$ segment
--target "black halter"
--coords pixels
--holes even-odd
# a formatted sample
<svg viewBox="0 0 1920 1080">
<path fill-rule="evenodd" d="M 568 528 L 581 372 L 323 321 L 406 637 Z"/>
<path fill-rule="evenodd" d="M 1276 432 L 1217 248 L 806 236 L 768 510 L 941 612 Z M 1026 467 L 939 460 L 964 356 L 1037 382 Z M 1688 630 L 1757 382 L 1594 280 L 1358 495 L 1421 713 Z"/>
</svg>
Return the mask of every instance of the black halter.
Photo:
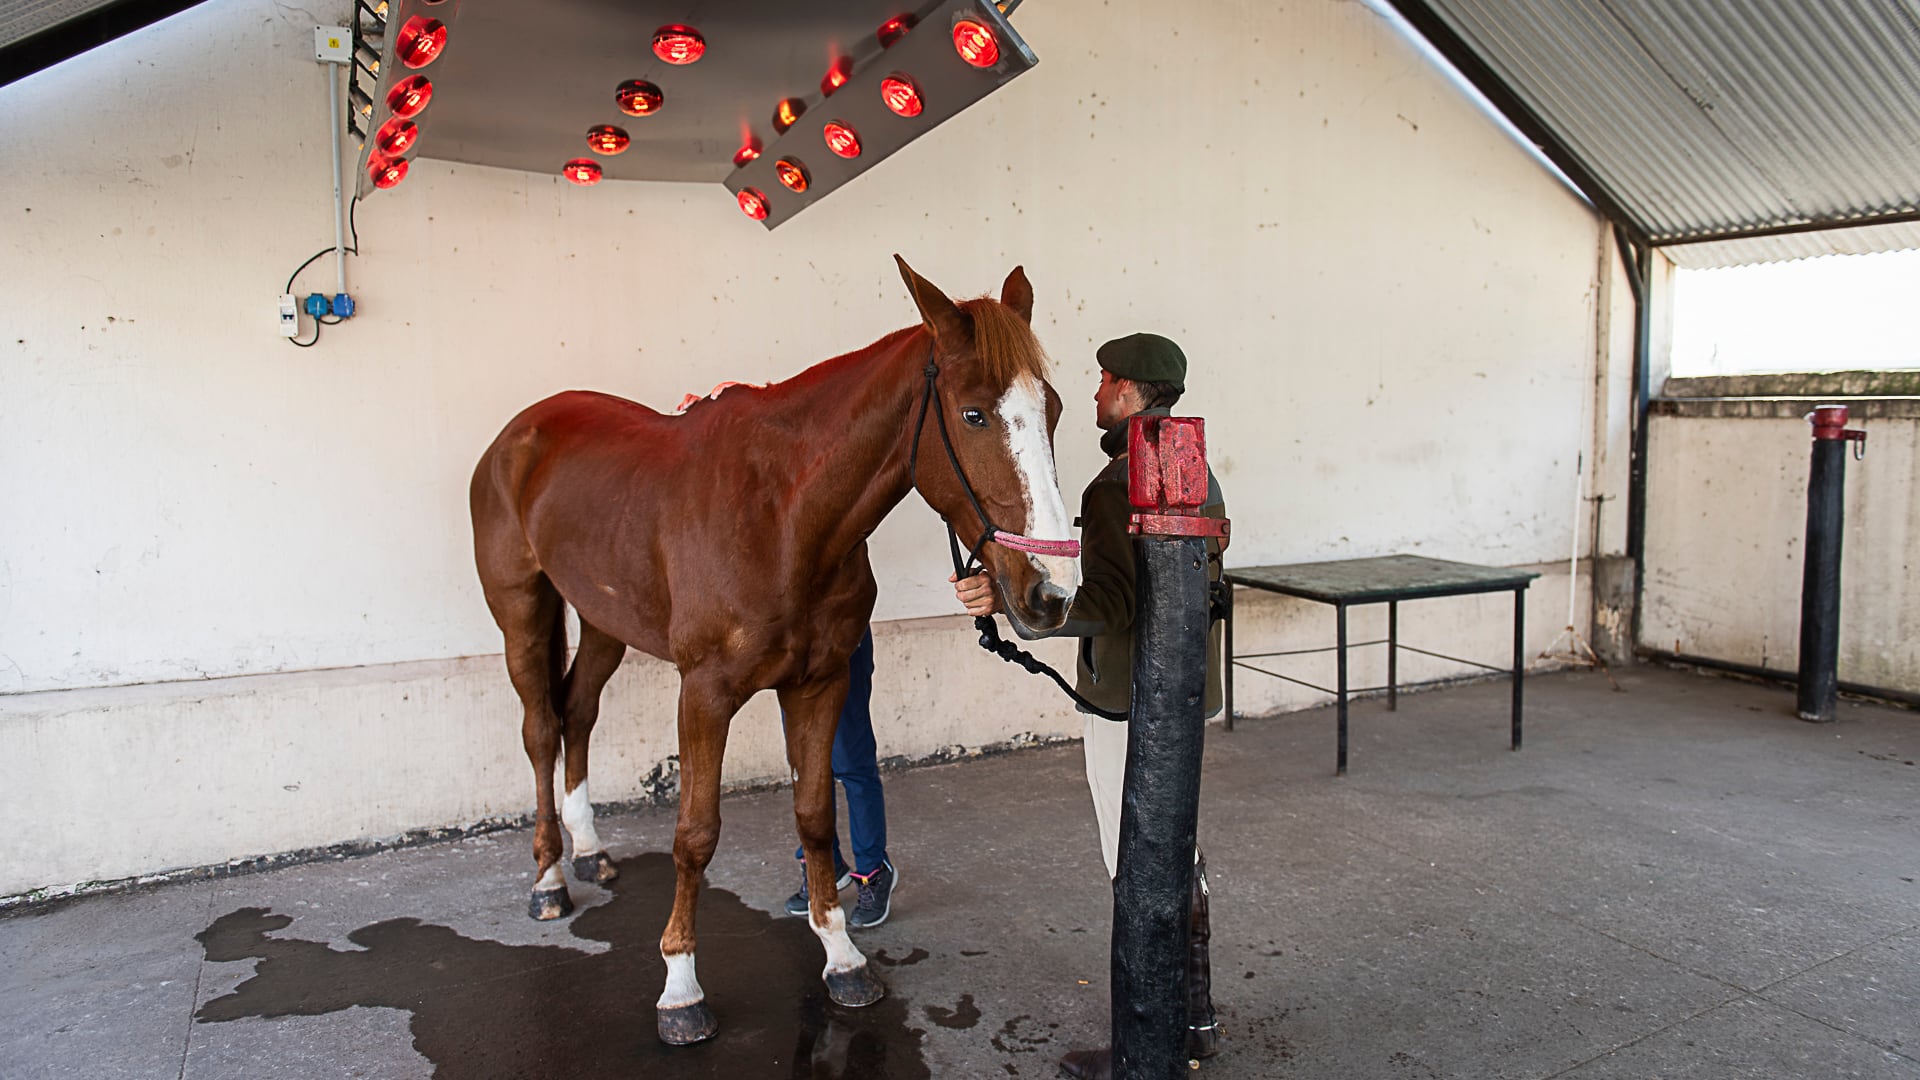
<svg viewBox="0 0 1920 1080">
<path fill-rule="evenodd" d="M 956 477 L 983 526 L 983 531 L 963 561 L 954 526 L 950 520 L 946 521 L 950 550 L 956 575 L 961 578 L 969 577 L 977 569 L 984 569 L 984 564 L 979 562 L 979 552 L 1002 531 L 993 524 L 981 505 L 953 447 L 945 418 L 945 411 L 931 409 L 937 394 L 935 388 L 939 370 L 931 343 L 924 371 L 925 383 L 910 450 L 909 483 L 917 483 L 917 459 L 918 447 L 929 410 L 934 412 L 945 452 Z"/>
</svg>

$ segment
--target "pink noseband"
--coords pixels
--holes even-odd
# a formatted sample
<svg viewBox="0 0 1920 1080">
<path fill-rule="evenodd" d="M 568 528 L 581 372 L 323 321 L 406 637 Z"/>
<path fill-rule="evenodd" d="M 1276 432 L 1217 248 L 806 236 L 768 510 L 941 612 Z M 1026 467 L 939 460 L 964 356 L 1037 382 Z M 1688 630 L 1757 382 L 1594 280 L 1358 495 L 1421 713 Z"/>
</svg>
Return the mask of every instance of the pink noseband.
<svg viewBox="0 0 1920 1080">
<path fill-rule="evenodd" d="M 1047 540 L 1028 537 L 996 530 L 992 533 L 991 540 L 1011 549 L 1038 555 L 1077 558 L 1081 552 L 1081 544 L 1075 540 Z"/>
</svg>

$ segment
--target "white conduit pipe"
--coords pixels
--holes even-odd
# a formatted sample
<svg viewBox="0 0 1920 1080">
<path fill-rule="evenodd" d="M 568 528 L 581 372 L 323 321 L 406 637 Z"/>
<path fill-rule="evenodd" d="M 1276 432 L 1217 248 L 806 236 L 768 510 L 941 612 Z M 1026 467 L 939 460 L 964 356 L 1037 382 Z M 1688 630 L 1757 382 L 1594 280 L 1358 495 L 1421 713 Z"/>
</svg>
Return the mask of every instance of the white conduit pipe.
<svg viewBox="0 0 1920 1080">
<path fill-rule="evenodd" d="M 346 294 L 345 267 L 345 212 L 341 175 L 341 142 L 342 138 L 340 64 L 329 62 L 330 142 L 332 153 L 332 184 L 335 209 L 336 240 L 335 247 L 337 288 L 336 295 Z"/>
</svg>

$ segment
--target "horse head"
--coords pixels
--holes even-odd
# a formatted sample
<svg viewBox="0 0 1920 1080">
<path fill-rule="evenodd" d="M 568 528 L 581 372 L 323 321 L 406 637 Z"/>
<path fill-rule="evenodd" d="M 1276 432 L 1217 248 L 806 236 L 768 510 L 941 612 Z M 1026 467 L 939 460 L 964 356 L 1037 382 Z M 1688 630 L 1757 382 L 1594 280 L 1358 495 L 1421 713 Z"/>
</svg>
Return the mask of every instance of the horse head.
<svg viewBox="0 0 1920 1080">
<path fill-rule="evenodd" d="M 955 303 L 896 256 L 903 279 L 919 309 L 930 339 L 931 393 L 924 391 L 914 415 L 914 483 L 926 501 L 952 525 L 964 545 L 974 548 L 996 587 L 1002 609 L 1021 638 L 1036 638 L 1061 627 L 1079 580 L 1078 562 L 1060 545 L 1059 552 L 1020 550 L 998 542 L 980 542 L 990 529 L 1033 541 L 1068 541 L 1070 520 L 1057 480 L 1052 441 L 1062 401 L 1046 379 L 1047 358 L 1031 328 L 1032 289 L 1019 266 L 1008 275 L 999 298 L 984 297 Z"/>
</svg>

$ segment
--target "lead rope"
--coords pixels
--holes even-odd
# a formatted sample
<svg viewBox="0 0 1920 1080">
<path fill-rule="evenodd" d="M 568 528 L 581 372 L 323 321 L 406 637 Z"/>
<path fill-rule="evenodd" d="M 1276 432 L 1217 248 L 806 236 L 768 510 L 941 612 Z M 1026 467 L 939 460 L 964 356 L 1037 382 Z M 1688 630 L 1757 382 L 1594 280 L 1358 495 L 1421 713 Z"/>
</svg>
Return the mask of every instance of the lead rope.
<svg viewBox="0 0 1920 1080">
<path fill-rule="evenodd" d="M 1017 645 L 1001 638 L 996 620 L 990 615 L 974 616 L 979 646 L 990 653 L 1031 673 L 1047 676 L 1083 711 L 1110 721 L 1125 722 L 1129 713 L 1100 708 L 1081 695 L 1054 669 Z M 979 540 L 964 557 L 951 521 L 945 522 L 956 579 L 966 579 L 984 567 L 978 560 L 979 552 L 999 531 L 986 516 L 958 460 L 941 410 L 935 414 L 946 455 L 984 529 Z M 939 370 L 930 347 L 925 371 L 926 381 L 910 453 L 909 483 L 917 482 L 917 456 L 918 446 L 935 393 L 935 383 Z"/>
<path fill-rule="evenodd" d="M 1128 712 L 1107 710 L 1095 705 L 1077 692 L 1060 673 L 1027 651 L 1001 637 L 996 620 L 990 615 L 979 615 L 973 620 L 979 635 L 977 643 L 988 652 L 1033 674 L 1043 675 L 1051 679 L 1081 710 L 1110 721 L 1123 722 L 1129 719 Z M 950 550 L 957 577 L 963 579 L 973 576 L 973 554 L 963 563 L 957 535 L 949 523 L 947 528 Z"/>
</svg>

